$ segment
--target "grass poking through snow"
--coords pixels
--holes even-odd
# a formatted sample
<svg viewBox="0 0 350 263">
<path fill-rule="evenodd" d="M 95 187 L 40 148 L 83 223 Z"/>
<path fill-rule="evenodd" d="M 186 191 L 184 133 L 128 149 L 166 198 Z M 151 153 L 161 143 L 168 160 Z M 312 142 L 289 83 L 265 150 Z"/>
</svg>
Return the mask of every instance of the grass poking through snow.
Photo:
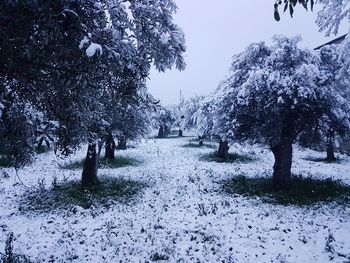
<svg viewBox="0 0 350 263">
<path fill-rule="evenodd" d="M 170 139 L 179 139 L 189 137 L 193 137 L 191 136 L 184 136 L 180 137 L 176 135 L 175 136 L 173 135 L 169 135 L 166 137 L 162 137 L 154 136 L 153 139 L 161 140 Z"/>
<path fill-rule="evenodd" d="M 129 166 L 136 166 L 142 163 L 140 160 L 138 160 L 134 159 L 136 158 L 119 156 L 112 160 L 104 159 L 106 158 L 100 159 L 100 163 L 99 163 L 101 168 L 117 168 Z"/>
<path fill-rule="evenodd" d="M 255 160 L 255 158 L 249 156 L 243 155 L 241 155 L 237 153 L 229 153 L 228 158 L 226 159 L 221 158 L 217 157 L 217 151 L 211 153 L 203 155 L 200 159 L 200 160 L 205 161 L 223 163 L 231 163 L 240 162 L 242 163 L 251 162 Z"/>
<path fill-rule="evenodd" d="M 233 194 L 237 194 L 249 197 L 259 197 L 265 202 L 286 205 L 311 205 L 320 202 L 330 202 L 334 201 L 349 202 L 350 194 L 350 186 L 345 185 L 337 181 L 334 181 L 330 179 L 320 180 L 310 178 L 303 178 L 300 176 L 294 176 L 290 188 L 287 190 L 275 190 L 273 186 L 271 178 L 248 178 L 244 176 L 238 176 L 223 182 L 223 189 L 226 193 Z"/>
<path fill-rule="evenodd" d="M 4 156 L 1 156 L 0 154 L 0 167 L 6 168 L 13 167 L 14 165 L 13 159 L 12 161 L 11 159 Z"/>
<path fill-rule="evenodd" d="M 326 158 L 317 158 L 311 157 L 307 157 L 305 158 L 304 159 L 304 160 L 309 161 L 316 162 L 331 163 L 341 163 L 341 160 L 337 158 L 338 159 L 333 160 L 329 160 Z"/>
<path fill-rule="evenodd" d="M 183 145 L 182 146 L 182 147 L 187 148 L 216 148 L 216 146 L 209 144 L 204 143 L 203 145 L 200 145 L 199 142 L 195 143 L 190 142 L 190 143 Z"/>
<path fill-rule="evenodd" d="M 73 181 L 62 184 L 53 185 L 50 189 L 27 193 L 24 198 L 20 210 L 27 211 L 45 211 L 49 212 L 56 209 L 65 209 L 71 206 L 80 206 L 87 209 L 93 206 L 97 207 L 101 206 L 107 208 L 115 206 L 115 203 L 129 203 L 136 198 L 143 188 L 147 187 L 146 183 L 137 181 L 127 180 L 123 178 L 101 177 L 95 185 L 87 188 L 83 188 L 80 181 Z"/>
<path fill-rule="evenodd" d="M 47 147 L 42 145 L 42 146 L 37 147 L 36 146 L 35 151 L 37 154 L 41 154 L 49 152 L 51 149 Z"/>
<path fill-rule="evenodd" d="M 111 169 L 115 168 L 119 168 L 129 166 L 136 166 L 142 163 L 141 161 L 131 157 L 118 156 L 114 158 L 116 159 L 110 160 L 103 158 L 99 159 L 99 168 L 111 168 Z M 61 166 L 62 169 L 72 170 L 76 170 L 83 169 L 84 163 L 84 159 L 80 160 L 79 160 L 67 163 Z"/>
<path fill-rule="evenodd" d="M 84 159 L 81 160 L 73 161 L 66 163 L 62 165 L 60 165 L 60 168 L 68 170 L 76 170 L 83 169 L 84 161 Z"/>
</svg>

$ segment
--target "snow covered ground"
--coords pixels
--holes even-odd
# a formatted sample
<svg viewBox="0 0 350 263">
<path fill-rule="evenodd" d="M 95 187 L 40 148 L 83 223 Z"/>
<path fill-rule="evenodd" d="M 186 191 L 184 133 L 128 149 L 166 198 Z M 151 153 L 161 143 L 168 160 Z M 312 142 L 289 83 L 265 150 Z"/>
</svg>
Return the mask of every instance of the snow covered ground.
<svg viewBox="0 0 350 263">
<path fill-rule="evenodd" d="M 13 169 L 2 169 L 0 176 L 0 252 L 4 251 L 6 237 L 11 230 L 15 235 L 14 247 L 15 253 L 27 255 L 33 262 L 148 262 L 156 261 L 165 262 L 343 262 L 350 262 L 350 205 L 338 205 L 333 203 L 308 207 L 274 205 L 265 203 L 257 198 L 248 198 L 237 195 L 228 195 L 220 191 L 222 181 L 237 175 L 262 176 L 271 174 L 273 159 L 269 150 L 257 147 L 248 147 L 233 146 L 231 150 L 255 156 L 256 162 L 224 164 L 201 161 L 200 156 L 213 150 L 180 147 L 188 142 L 189 138 L 149 140 L 142 143 L 137 147 L 118 154 L 130 156 L 143 160 L 143 164 L 135 167 L 99 170 L 99 174 L 149 183 L 135 202 L 117 203 L 109 208 L 93 207 L 86 209 L 74 205 L 64 210 L 41 211 L 29 211 L 21 207 L 28 189 L 41 188 L 50 188 L 54 177 L 58 181 L 79 179 L 81 171 L 62 170 L 57 163 L 64 163 L 51 153 L 41 155 L 34 164 L 20 171 L 17 178 Z M 339 179 L 350 185 L 350 158 L 343 156 L 341 163 L 329 164 L 303 160 L 309 157 L 323 157 L 323 154 L 297 148 L 294 152 L 293 173 L 326 178 Z M 71 159 L 80 159 L 85 155 L 83 150 Z"/>
</svg>

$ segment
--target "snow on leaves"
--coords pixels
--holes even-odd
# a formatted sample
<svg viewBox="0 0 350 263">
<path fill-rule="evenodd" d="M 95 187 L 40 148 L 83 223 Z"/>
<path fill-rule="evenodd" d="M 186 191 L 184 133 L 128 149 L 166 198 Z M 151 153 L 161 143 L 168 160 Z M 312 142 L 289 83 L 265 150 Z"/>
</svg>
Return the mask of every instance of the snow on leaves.
<svg viewBox="0 0 350 263">
<path fill-rule="evenodd" d="M 349 23 L 350 21 L 350 2 L 347 0 L 336 0 L 338 1 L 330 0 L 323 0 L 319 2 L 322 6 L 322 9 L 318 14 L 316 22 L 319 27 L 320 31 L 325 31 L 326 35 L 328 36 L 332 34 L 336 35 L 337 34 L 342 21 Z"/>
<path fill-rule="evenodd" d="M 100 44 L 95 43 L 90 40 L 91 36 L 90 32 L 88 35 L 89 35 L 88 37 L 86 36 L 81 40 L 79 45 L 79 49 L 84 50 L 82 49 L 86 48 L 85 52 L 87 57 L 92 57 L 96 55 L 94 54 L 101 55 L 102 55 L 103 52 L 102 47 Z"/>
<path fill-rule="evenodd" d="M 281 132 L 288 126 L 290 136 L 295 139 L 304 128 L 309 125 L 320 125 L 325 116 L 343 132 L 348 129 L 349 107 L 345 99 L 349 93 L 342 78 L 337 77 L 342 64 L 338 61 L 338 52 L 336 47 L 328 47 L 320 53 L 299 48 L 298 44 L 300 37 L 289 38 L 282 36 L 274 36 L 274 45 L 268 46 L 264 43 L 253 43 L 243 52 L 234 56 L 229 77 L 219 85 L 218 89 L 206 99 L 209 103 L 203 102 L 201 108 L 197 113 L 203 123 L 211 129 L 205 133 L 218 135 L 226 139 L 242 140 L 250 139 L 261 142 L 276 143 L 284 136 Z M 199 124 L 199 130 L 203 131 L 203 125 Z M 210 111 L 207 104 L 211 104 Z"/>
<path fill-rule="evenodd" d="M 91 43 L 87 49 L 86 50 L 86 55 L 89 57 L 93 57 L 95 54 L 102 55 L 102 46 L 98 44 L 91 42 Z"/>
<path fill-rule="evenodd" d="M 178 9 L 172 0 L 133 0 L 127 1 L 113 0 L 103 1 L 99 0 L 73 1 L 64 0 L 56 2 L 52 2 L 42 6 L 38 3 L 5 2 L 0 15 L 5 18 L 4 25 L 18 23 L 18 27 L 9 28 L 5 26 L 1 32 L 3 39 L 8 39 L 10 35 L 19 41 L 14 45 L 5 41 L 0 48 L 8 51 L 13 57 L 3 56 L 1 60 L 0 78 L 19 79 L 27 88 L 15 87 L 21 97 L 38 108 L 46 110 L 45 114 L 53 116 L 61 125 L 57 144 L 60 151 L 70 153 L 70 148 L 76 148 L 79 143 L 104 136 L 107 130 L 119 132 L 115 126 L 130 121 L 130 126 L 139 124 L 142 129 L 133 128 L 133 138 L 145 133 L 148 128 L 145 114 L 138 114 L 141 109 L 145 113 L 152 103 L 141 103 L 145 100 L 138 92 L 145 87 L 145 82 L 153 63 L 160 72 L 175 67 L 181 71 L 186 67 L 182 56 L 185 51 L 185 40 L 183 32 L 173 21 L 173 15 Z M 35 32 L 29 27 L 21 27 L 22 20 L 29 25 L 35 25 Z M 22 50 L 29 50 L 36 63 L 31 60 Z"/>
</svg>

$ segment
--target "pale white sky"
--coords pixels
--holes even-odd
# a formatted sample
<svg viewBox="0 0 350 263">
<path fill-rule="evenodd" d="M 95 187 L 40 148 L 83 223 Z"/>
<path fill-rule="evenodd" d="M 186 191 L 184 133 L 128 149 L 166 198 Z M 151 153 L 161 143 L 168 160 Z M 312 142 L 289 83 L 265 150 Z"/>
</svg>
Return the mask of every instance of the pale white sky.
<svg viewBox="0 0 350 263">
<path fill-rule="evenodd" d="M 292 20 L 288 13 L 281 15 L 281 22 L 276 22 L 273 17 L 273 8 L 274 0 L 245 0 L 241 1 L 235 0 L 176 0 L 179 9 L 174 18 L 175 22 L 185 31 L 187 50 L 185 56 L 187 67 L 182 73 L 174 69 L 161 74 L 153 69 L 147 84 L 152 95 L 161 100 L 163 105 L 178 103 L 180 90 L 186 99 L 194 95 L 207 95 L 215 89 L 220 81 L 224 79 L 230 66 L 232 56 L 242 51 L 252 42 L 264 41 L 271 43 L 272 36 L 276 34 L 283 34 L 289 36 L 300 34 L 303 39 L 301 46 L 314 48 L 336 37 L 325 38 L 323 33 L 319 33 L 315 22 L 317 11 L 317 5 L 313 13 L 307 12 L 299 5 Z M 348 31 L 342 27 L 338 35 L 344 34 Z"/>
</svg>

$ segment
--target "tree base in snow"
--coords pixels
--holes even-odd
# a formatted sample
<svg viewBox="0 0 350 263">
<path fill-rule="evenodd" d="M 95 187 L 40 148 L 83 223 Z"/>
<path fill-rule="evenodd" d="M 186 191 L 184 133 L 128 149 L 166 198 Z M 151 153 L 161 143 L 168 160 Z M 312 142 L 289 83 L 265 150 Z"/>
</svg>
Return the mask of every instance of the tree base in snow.
<svg viewBox="0 0 350 263">
<path fill-rule="evenodd" d="M 229 142 L 225 141 L 220 140 L 219 144 L 219 148 L 217 153 L 217 157 L 224 160 L 227 160 L 229 155 L 228 152 L 229 148 L 228 143 Z"/>
<path fill-rule="evenodd" d="M 350 196 L 350 186 L 344 185 L 337 181 L 333 181 L 329 179 L 323 180 L 319 180 L 308 178 L 303 178 L 300 176 L 293 176 L 290 183 L 288 190 L 276 190 L 272 181 L 271 178 L 260 177 L 256 178 L 250 178 L 243 176 L 237 176 L 228 180 L 223 183 L 223 190 L 230 194 L 237 194 L 249 197 L 257 197 L 264 202 L 288 205 L 311 205 L 320 202 L 332 202 L 337 201 L 341 203 L 347 203 Z"/>
<path fill-rule="evenodd" d="M 289 141 L 286 140 L 285 142 L 277 144 L 278 145 L 271 146 L 271 149 L 275 159 L 275 162 L 273 168 L 273 177 L 272 179 L 275 189 L 287 189 L 290 187 L 291 179 L 292 151 L 293 152 L 292 146 L 292 142 L 288 140 Z"/>
<path fill-rule="evenodd" d="M 163 126 L 160 126 L 159 130 L 158 131 L 158 136 L 156 137 L 160 138 L 164 138 L 165 137 L 164 133 L 164 129 Z"/>
<path fill-rule="evenodd" d="M 105 147 L 105 159 L 113 160 L 115 157 L 115 152 L 116 146 L 112 133 L 109 133 L 106 138 Z"/>
<path fill-rule="evenodd" d="M 117 149 L 120 150 L 125 150 L 127 149 L 126 140 L 120 139 L 118 141 Z"/>
<path fill-rule="evenodd" d="M 333 145 L 328 145 L 327 148 L 327 156 L 325 160 L 328 162 L 334 162 L 338 159 L 335 156 L 334 152 L 334 148 Z"/>
<path fill-rule="evenodd" d="M 96 143 L 90 143 L 88 147 L 87 154 L 85 159 L 84 164 L 82 175 L 82 184 L 84 187 L 88 187 L 94 185 L 97 181 L 98 160 L 97 147 Z"/>
</svg>

